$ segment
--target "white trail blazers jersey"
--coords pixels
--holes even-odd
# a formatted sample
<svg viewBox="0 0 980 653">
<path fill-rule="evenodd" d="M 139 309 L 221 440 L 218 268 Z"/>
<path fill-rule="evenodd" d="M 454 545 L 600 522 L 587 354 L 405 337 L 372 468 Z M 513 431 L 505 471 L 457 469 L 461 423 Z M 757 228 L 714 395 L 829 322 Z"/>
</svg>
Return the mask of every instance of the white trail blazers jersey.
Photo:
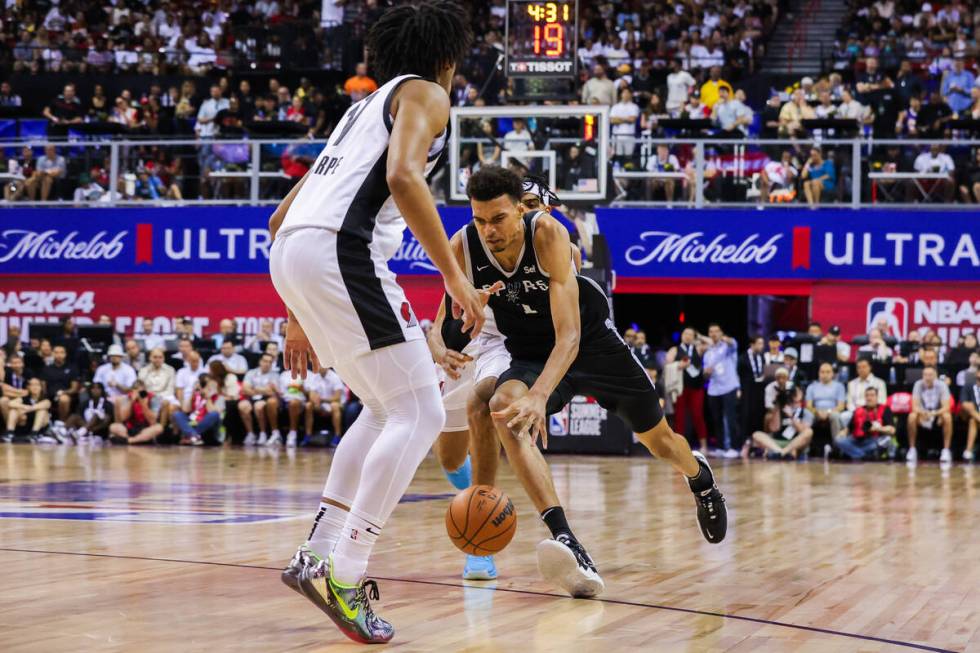
<svg viewBox="0 0 980 653">
<path fill-rule="evenodd" d="M 279 232 L 283 234 L 304 227 L 325 228 L 367 243 L 373 255 L 387 261 L 396 253 L 402 242 L 405 222 L 393 200 L 386 181 L 387 153 L 392 126 L 391 103 L 395 92 L 401 84 L 420 76 L 404 75 L 392 79 L 370 95 L 351 106 L 333 131 L 328 142 L 315 161 L 305 182 L 290 207 Z M 435 169 L 448 144 L 449 125 L 431 144 L 425 171 L 427 177 Z"/>
</svg>

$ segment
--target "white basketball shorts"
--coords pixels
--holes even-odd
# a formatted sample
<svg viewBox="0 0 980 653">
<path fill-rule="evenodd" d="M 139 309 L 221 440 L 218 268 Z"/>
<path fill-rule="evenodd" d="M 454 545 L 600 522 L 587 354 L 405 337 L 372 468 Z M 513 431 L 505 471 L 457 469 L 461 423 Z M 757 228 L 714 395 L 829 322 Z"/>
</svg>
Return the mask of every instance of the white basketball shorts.
<svg viewBox="0 0 980 653">
<path fill-rule="evenodd" d="M 481 334 L 471 346 L 463 351 L 476 359 L 464 368 L 459 379 L 447 378 L 442 388 L 443 402 L 446 413 L 446 422 L 443 432 L 464 431 L 468 429 L 468 422 L 466 410 L 467 403 L 475 385 L 488 378 L 496 378 L 509 368 L 511 359 L 504 345 L 504 337 L 494 334 Z"/>
<path fill-rule="evenodd" d="M 411 389 L 438 383 L 422 331 L 402 289 L 380 255 L 361 240 L 326 229 L 309 227 L 279 234 L 270 249 L 270 273 L 277 292 L 296 317 L 310 341 L 322 367 L 333 367 L 360 398 L 381 402 Z M 394 356 L 367 356 L 374 352 L 390 353 Z M 411 347 L 393 346 L 411 342 Z"/>
</svg>

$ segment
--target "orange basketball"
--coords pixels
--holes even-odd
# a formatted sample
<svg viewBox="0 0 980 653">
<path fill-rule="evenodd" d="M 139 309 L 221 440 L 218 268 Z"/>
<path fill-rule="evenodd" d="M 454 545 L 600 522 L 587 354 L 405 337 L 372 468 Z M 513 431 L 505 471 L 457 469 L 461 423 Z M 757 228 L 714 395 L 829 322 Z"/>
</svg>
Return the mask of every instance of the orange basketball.
<svg viewBox="0 0 980 653">
<path fill-rule="evenodd" d="M 486 485 L 470 486 L 456 495 L 448 507 L 446 514 L 446 522 L 447 532 L 453 544 L 463 552 L 473 555 L 491 555 L 504 549 L 509 543 L 516 532 L 517 522 L 516 510 L 510 498 L 496 487 Z"/>
</svg>

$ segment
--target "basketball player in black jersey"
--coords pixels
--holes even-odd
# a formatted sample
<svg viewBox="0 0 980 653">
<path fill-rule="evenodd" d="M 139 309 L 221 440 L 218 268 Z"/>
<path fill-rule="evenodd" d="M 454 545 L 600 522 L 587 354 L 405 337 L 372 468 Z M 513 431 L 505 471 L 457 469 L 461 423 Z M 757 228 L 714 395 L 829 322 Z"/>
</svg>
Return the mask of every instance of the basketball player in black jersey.
<svg viewBox="0 0 980 653">
<path fill-rule="evenodd" d="M 474 220 L 450 244 L 477 288 L 488 289 L 503 281 L 504 289 L 491 295 L 488 302 L 512 359 L 511 367 L 499 377 L 489 404 L 496 430 L 510 463 L 554 537 L 538 545 L 539 566 L 543 575 L 575 596 L 594 596 L 604 588 L 589 554 L 573 535 L 560 506 L 548 466 L 535 444 L 539 436 L 547 447 L 546 416 L 561 409 L 576 394 L 591 395 L 604 407 L 621 417 L 653 455 L 666 460 L 685 476 L 696 499 L 698 519 L 703 536 L 711 543 L 721 542 L 727 531 L 727 510 L 706 458 L 691 451 L 685 438 L 673 432 L 664 419 L 656 391 L 646 372 L 619 336 L 611 320 L 608 299 L 596 283 L 573 272 L 567 230 L 545 212 L 522 214 L 519 204 L 522 193 L 521 179 L 506 169 L 492 166 L 483 168 L 471 177 L 467 185 Z M 494 479 L 481 477 L 480 447 L 473 447 L 475 484 L 493 484 Z"/>
<path fill-rule="evenodd" d="M 510 358 L 504 346 L 502 336 L 496 333 L 492 319 L 488 319 L 483 334 L 474 343 L 463 329 L 462 319 L 452 319 L 452 300 L 446 294 L 428 335 L 428 343 L 435 363 L 442 367 L 447 378 L 442 388 L 447 417 L 446 425 L 433 447 L 437 459 L 451 484 L 460 491 L 472 485 L 472 469 L 469 454 L 471 429 L 481 429 L 491 447 L 499 449 L 495 429 L 489 414 L 488 402 L 493 393 L 497 378 L 509 366 Z M 525 176 L 522 183 L 521 211 L 526 212 L 551 211 L 553 207 L 561 206 L 561 201 L 542 178 Z M 469 580 L 492 580 L 498 576 L 493 556 L 477 556 L 467 555 L 462 578 Z M 498 456 L 493 452 L 480 458 L 481 464 L 492 466 L 489 474 L 483 476 L 495 477 Z M 581 270 L 582 260 L 580 249 L 573 244 L 570 249 L 575 270 Z M 472 403 L 478 414 L 474 419 L 467 409 Z M 476 441 L 483 441 L 483 437 L 477 435 Z M 504 283 L 498 282 L 499 289 L 503 289 Z"/>
</svg>

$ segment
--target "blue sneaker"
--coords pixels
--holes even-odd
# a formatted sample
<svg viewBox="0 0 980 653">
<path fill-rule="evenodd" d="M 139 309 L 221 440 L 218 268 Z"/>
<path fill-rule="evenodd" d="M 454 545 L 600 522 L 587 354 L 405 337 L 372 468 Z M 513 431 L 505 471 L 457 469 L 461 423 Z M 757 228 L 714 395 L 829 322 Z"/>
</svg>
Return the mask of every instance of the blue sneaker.
<svg viewBox="0 0 980 653">
<path fill-rule="evenodd" d="M 481 556 L 467 555 L 464 569 L 462 577 L 466 580 L 493 580 L 497 578 L 497 572 L 493 558 L 493 556 Z"/>
<path fill-rule="evenodd" d="M 451 472 L 446 470 L 443 471 L 450 483 L 458 490 L 463 490 L 471 486 L 471 462 L 468 455 L 464 463 L 456 470 Z"/>
</svg>

